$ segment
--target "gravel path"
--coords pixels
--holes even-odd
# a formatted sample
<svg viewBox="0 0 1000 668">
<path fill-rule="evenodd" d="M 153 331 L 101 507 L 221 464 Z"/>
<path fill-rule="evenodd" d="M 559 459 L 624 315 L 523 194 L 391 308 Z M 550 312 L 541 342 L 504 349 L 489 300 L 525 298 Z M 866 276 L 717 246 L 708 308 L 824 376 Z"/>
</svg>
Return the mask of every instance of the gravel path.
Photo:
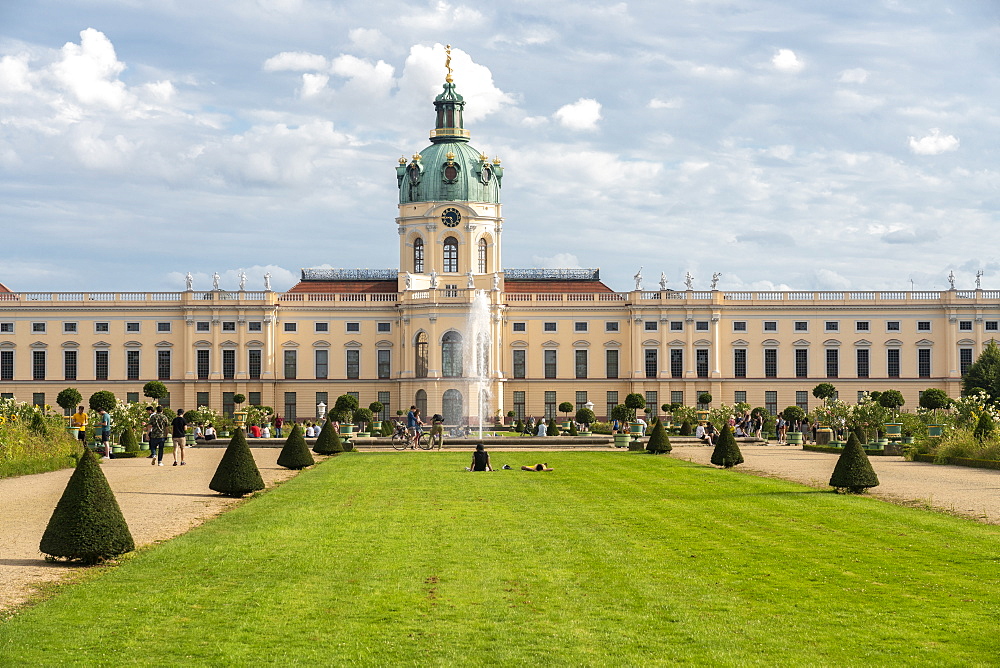
<svg viewBox="0 0 1000 668">
<path fill-rule="evenodd" d="M 137 546 L 147 545 L 177 536 L 220 512 L 237 501 L 212 492 L 208 486 L 225 449 L 186 448 L 187 465 L 172 467 L 172 455 L 165 455 L 163 467 L 151 466 L 148 458 L 110 460 L 101 464 L 102 468 L 115 494 Z M 66 565 L 45 562 L 38 546 L 44 530 L 73 470 L 65 469 L 60 471 L 0 480 L 0 506 L 3 510 L 3 520 L 0 528 L 0 610 L 18 605 L 32 596 L 34 585 L 57 580 L 68 572 Z M 278 449 L 253 450 L 255 460 L 267 487 L 293 476 L 295 472 L 277 466 Z"/>
<path fill-rule="evenodd" d="M 871 456 L 870 460 L 881 484 L 868 491 L 870 495 L 897 503 L 934 508 L 1000 525 L 1000 471 L 905 461 L 901 456 Z M 740 448 L 746 461 L 739 469 L 762 475 L 794 481 L 816 487 L 829 488 L 828 482 L 839 455 L 804 451 L 794 447 L 771 445 Z M 706 446 L 680 446 L 673 449 L 672 456 L 701 464 L 709 464 L 712 450 Z"/>
</svg>

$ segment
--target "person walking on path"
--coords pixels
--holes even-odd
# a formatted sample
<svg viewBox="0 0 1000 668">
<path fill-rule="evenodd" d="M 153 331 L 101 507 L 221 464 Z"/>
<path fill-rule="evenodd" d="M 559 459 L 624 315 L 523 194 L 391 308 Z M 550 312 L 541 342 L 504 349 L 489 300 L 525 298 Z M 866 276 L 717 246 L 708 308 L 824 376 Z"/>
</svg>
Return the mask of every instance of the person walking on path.
<svg viewBox="0 0 1000 668">
<path fill-rule="evenodd" d="M 103 444 L 105 453 L 102 460 L 111 460 L 111 454 L 110 438 L 111 432 L 111 415 L 104 409 L 100 409 L 95 430 L 95 440 L 99 439 Z"/>
<path fill-rule="evenodd" d="M 171 424 L 163 413 L 163 406 L 157 406 L 154 413 L 150 415 L 149 419 L 146 425 L 149 431 L 149 440 L 151 456 L 151 465 L 155 465 L 164 466 L 162 462 L 166 437 Z"/>
<path fill-rule="evenodd" d="M 282 438 L 282 428 L 284 423 L 284 419 L 279 415 L 274 416 L 273 424 L 275 429 L 275 438 Z"/>
<path fill-rule="evenodd" d="M 186 436 L 186 428 L 187 422 L 183 416 L 184 411 L 178 408 L 177 415 L 172 422 L 172 435 L 174 447 L 173 455 L 174 457 L 174 466 L 181 465 L 185 465 L 184 456 L 184 448 Z M 180 456 L 178 461 L 178 452 Z"/>
<path fill-rule="evenodd" d="M 88 418 L 83 405 L 79 406 L 77 412 L 72 417 L 72 425 L 80 430 L 79 431 L 78 436 L 79 440 L 86 442 L 86 434 L 85 434 Z"/>
</svg>

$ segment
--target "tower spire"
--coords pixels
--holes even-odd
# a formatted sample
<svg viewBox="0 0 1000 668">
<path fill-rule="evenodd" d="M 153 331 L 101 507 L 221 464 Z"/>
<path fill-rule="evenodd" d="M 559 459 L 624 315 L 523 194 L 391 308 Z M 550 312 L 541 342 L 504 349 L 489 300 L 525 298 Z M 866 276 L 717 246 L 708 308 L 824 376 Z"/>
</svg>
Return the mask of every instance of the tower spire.
<svg viewBox="0 0 1000 668">
<path fill-rule="evenodd" d="M 453 83 L 451 63 L 451 48 L 450 44 L 445 47 L 446 56 L 445 65 L 447 72 L 445 80 L 448 83 Z"/>
<path fill-rule="evenodd" d="M 436 124 L 430 135 L 430 140 L 434 143 L 454 142 L 456 141 L 467 142 L 470 136 L 468 131 L 464 129 L 463 112 L 465 103 L 463 97 L 457 93 L 452 75 L 453 71 L 451 64 L 451 45 L 446 45 L 445 49 L 446 57 L 445 61 L 446 75 L 442 93 L 436 97 L 434 103 L 436 110 Z"/>
</svg>

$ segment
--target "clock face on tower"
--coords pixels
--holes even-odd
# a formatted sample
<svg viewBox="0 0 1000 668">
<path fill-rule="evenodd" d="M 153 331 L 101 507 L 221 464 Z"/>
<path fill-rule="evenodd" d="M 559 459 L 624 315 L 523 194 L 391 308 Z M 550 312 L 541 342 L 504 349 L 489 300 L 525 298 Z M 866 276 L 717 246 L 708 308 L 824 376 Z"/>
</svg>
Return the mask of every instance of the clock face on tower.
<svg viewBox="0 0 1000 668">
<path fill-rule="evenodd" d="M 456 227 L 459 223 L 461 219 L 461 215 L 457 209 L 449 208 L 442 213 L 442 221 L 446 227 Z"/>
</svg>

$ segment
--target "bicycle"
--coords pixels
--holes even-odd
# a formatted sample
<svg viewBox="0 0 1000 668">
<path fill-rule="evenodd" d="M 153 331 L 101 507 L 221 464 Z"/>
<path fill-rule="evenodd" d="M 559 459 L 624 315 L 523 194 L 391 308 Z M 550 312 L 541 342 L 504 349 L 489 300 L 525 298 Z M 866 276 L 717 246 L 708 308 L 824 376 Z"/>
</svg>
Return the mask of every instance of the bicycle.
<svg viewBox="0 0 1000 668">
<path fill-rule="evenodd" d="M 392 447 L 397 450 L 405 450 L 411 447 L 413 440 L 411 435 L 403 425 L 397 425 L 391 439 Z M 419 434 L 417 445 L 418 448 L 424 450 L 432 450 L 430 432 L 424 431 Z"/>
</svg>

